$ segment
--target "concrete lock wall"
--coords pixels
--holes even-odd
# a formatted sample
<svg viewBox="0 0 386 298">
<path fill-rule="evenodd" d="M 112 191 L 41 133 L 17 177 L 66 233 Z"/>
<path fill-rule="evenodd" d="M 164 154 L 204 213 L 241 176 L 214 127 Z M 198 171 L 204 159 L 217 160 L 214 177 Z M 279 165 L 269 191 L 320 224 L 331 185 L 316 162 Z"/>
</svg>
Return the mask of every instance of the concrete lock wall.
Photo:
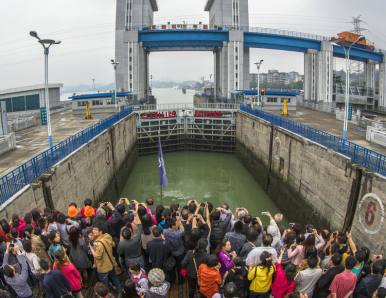
<svg viewBox="0 0 386 298">
<path fill-rule="evenodd" d="M 65 213 L 69 203 L 74 202 L 81 206 L 85 198 L 90 198 L 96 201 L 110 200 L 118 198 L 121 189 L 128 176 L 136 157 L 135 142 L 136 144 L 136 116 L 133 114 L 125 118 L 84 145 L 53 167 L 50 173 L 45 174 L 38 178 L 36 182 L 24 188 L 14 196 L 5 204 L 0 208 L 0 216 L 10 218 L 14 213 L 23 214 L 36 207 L 43 209 L 45 207 L 52 207 Z M 109 197 L 104 196 L 109 193 Z"/>
<path fill-rule="evenodd" d="M 274 127 L 269 123 L 242 113 L 237 113 L 236 130 L 237 154 L 256 179 L 265 189 L 279 208 L 285 211 L 289 222 L 312 223 L 320 227 L 341 230 L 349 223 L 351 217 L 353 235 L 358 242 L 378 252 L 382 252 L 386 248 L 385 227 L 383 223 L 386 188 L 385 178 L 366 171 L 352 164 L 348 158 L 282 128 Z M 364 197 L 370 193 L 374 194 L 369 198 Z"/>
</svg>

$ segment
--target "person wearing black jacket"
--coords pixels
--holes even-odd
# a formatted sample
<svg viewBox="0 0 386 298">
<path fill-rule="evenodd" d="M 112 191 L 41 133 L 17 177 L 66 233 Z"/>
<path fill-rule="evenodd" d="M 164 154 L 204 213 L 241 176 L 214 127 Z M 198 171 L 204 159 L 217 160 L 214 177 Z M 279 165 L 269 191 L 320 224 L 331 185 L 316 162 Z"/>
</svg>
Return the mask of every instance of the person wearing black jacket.
<svg viewBox="0 0 386 298">
<path fill-rule="evenodd" d="M 212 250 L 214 250 L 223 240 L 225 234 L 228 230 L 232 217 L 232 213 L 230 211 L 223 208 L 218 208 L 212 213 L 211 217 L 212 221 L 211 227 L 210 244 Z"/>
<path fill-rule="evenodd" d="M 193 250 L 189 250 L 182 261 L 181 266 L 187 270 L 188 281 L 189 291 L 189 298 L 193 298 L 195 294 L 197 287 L 197 271 L 200 265 L 206 262 L 207 258 L 210 255 L 206 251 L 208 244 L 207 240 L 201 238 L 197 244 L 197 248 Z"/>
<path fill-rule="evenodd" d="M 382 280 L 385 269 L 385 264 L 384 260 L 378 260 L 371 264 L 371 273 L 366 276 L 360 280 L 361 281 L 357 284 L 353 297 L 356 298 L 362 298 L 371 297 L 376 290 L 380 285 Z"/>
<path fill-rule="evenodd" d="M 64 277 L 63 273 L 58 270 L 51 270 L 49 264 L 44 260 L 40 260 L 39 264 L 40 264 L 44 278 L 43 276 L 43 283 L 42 281 L 44 292 L 47 298 L 59 298 L 66 295 L 71 293 L 71 288 L 68 280 Z"/>
<path fill-rule="evenodd" d="M 162 233 L 160 231 L 157 227 L 153 227 L 152 231 L 154 238 L 154 239 L 150 241 L 147 245 L 147 249 L 149 254 L 149 262 L 151 263 L 151 267 L 154 268 L 163 268 L 165 262 L 171 254 L 170 249 L 165 240 Z"/>
<path fill-rule="evenodd" d="M 342 263 L 342 256 L 338 253 L 334 253 L 336 254 L 332 255 L 331 260 L 332 266 L 322 275 L 317 284 L 314 292 L 314 296 L 312 297 L 319 298 L 323 298 L 328 297 L 330 293 L 329 288 L 331 283 L 336 275 L 340 273 L 344 270 Z"/>
</svg>

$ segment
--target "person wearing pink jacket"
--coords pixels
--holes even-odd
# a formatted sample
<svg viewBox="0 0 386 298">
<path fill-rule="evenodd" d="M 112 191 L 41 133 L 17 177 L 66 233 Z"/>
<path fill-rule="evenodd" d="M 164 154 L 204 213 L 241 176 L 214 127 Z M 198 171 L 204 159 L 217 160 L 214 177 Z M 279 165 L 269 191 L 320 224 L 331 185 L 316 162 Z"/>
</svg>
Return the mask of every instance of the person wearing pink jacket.
<svg viewBox="0 0 386 298">
<path fill-rule="evenodd" d="M 281 262 L 286 248 L 282 248 L 278 261 L 276 264 L 276 269 L 275 278 L 273 283 L 271 287 L 273 298 L 283 298 L 287 295 L 293 293 L 295 289 L 295 283 L 294 279 L 296 275 L 297 271 L 297 267 L 291 263 L 286 266 L 285 271 L 283 268 Z"/>
</svg>

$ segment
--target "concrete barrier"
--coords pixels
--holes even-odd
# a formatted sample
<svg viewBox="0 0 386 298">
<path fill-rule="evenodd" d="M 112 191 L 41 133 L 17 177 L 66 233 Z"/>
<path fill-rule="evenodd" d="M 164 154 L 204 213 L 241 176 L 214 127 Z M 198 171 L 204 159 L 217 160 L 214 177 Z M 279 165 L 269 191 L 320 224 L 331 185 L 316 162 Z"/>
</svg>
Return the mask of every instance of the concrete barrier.
<svg viewBox="0 0 386 298">
<path fill-rule="evenodd" d="M 81 147 L 59 163 L 52 167 L 51 172 L 43 175 L 37 179 L 36 183 L 27 186 L 0 207 L 0 214 L 8 218 L 15 212 L 21 214 L 35 208 L 51 207 L 65 212 L 69 203 L 72 202 L 82 205 L 85 198 L 90 198 L 96 201 L 104 200 L 111 200 L 117 198 L 125 181 L 129 174 L 133 163 L 136 157 L 135 142 L 136 144 L 136 118 L 134 114 L 131 114 Z M 110 198 L 103 197 L 104 193 L 110 193 Z"/>
<path fill-rule="evenodd" d="M 16 140 L 15 135 L 12 131 L 12 133 L 5 135 L 0 136 L 0 156 L 5 153 L 12 150 L 16 147 Z"/>
<path fill-rule="evenodd" d="M 287 211 L 288 220 L 303 223 L 313 223 L 333 229 L 341 230 L 346 225 L 352 226 L 353 234 L 359 242 L 380 252 L 386 248 L 385 229 L 385 224 L 383 223 L 386 188 L 386 178 L 369 172 L 355 165 L 346 157 L 284 129 L 273 126 L 267 122 L 243 113 L 238 113 L 236 123 L 237 154 L 256 179 L 266 190 L 272 199 L 282 210 Z M 373 197 L 362 199 L 369 193 L 373 193 Z"/>
</svg>

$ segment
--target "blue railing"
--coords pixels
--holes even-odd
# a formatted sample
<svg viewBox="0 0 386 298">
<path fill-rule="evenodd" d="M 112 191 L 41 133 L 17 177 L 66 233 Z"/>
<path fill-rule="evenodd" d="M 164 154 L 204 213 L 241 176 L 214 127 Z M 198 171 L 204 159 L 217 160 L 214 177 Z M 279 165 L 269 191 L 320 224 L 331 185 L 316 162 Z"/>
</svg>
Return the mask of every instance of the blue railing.
<svg viewBox="0 0 386 298">
<path fill-rule="evenodd" d="M 267 121 L 277 126 L 281 127 L 304 137 L 342 154 L 350 158 L 352 162 L 360 165 L 372 171 L 380 174 L 386 177 L 386 156 L 351 142 L 345 141 L 341 138 L 328 133 L 276 115 L 260 110 L 251 108 L 245 105 L 241 105 L 241 111 L 245 112 L 252 115 Z"/>
<path fill-rule="evenodd" d="M 37 155 L 23 164 L 0 177 L 0 205 L 5 202 L 25 186 L 32 182 L 41 175 L 46 172 L 55 164 L 63 159 L 96 136 L 122 119 L 130 114 L 134 110 L 130 107 L 128 107 L 108 118 L 104 119 L 97 123 L 69 137 L 47 150 Z"/>
</svg>

